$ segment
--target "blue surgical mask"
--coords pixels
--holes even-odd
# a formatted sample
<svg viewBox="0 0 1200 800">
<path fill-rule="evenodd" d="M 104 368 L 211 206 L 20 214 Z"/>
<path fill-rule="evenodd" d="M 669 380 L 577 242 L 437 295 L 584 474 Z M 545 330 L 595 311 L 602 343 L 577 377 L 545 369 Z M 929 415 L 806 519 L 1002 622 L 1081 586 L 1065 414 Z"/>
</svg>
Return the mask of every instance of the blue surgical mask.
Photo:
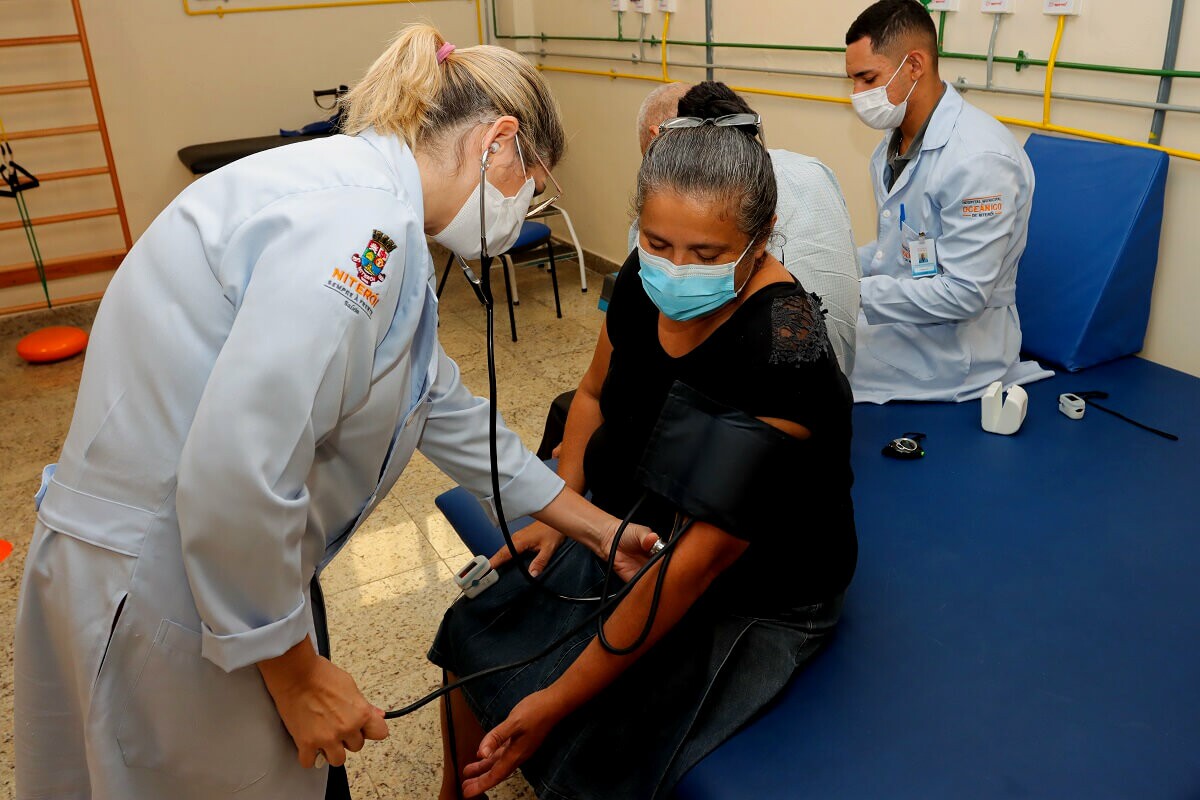
<svg viewBox="0 0 1200 800">
<path fill-rule="evenodd" d="M 735 288 L 734 276 L 737 266 L 750 250 L 754 242 L 753 238 L 735 262 L 716 265 L 691 264 L 676 265 L 668 259 L 651 254 L 638 245 L 641 283 L 648 296 L 664 315 L 675 321 L 687 321 L 715 311 L 735 299 L 742 287 Z"/>
</svg>

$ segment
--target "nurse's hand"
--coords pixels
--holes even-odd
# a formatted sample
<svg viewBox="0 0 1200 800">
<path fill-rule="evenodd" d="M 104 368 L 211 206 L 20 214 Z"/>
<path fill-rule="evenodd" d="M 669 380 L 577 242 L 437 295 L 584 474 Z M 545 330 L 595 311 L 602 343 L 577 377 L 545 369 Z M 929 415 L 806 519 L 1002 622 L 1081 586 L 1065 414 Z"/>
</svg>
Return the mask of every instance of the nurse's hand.
<svg viewBox="0 0 1200 800">
<path fill-rule="evenodd" d="M 528 526 L 513 533 L 513 540 L 518 552 L 523 553 L 532 550 L 537 554 L 529 565 L 530 575 L 537 576 L 545 569 L 554 554 L 566 537 L 561 533 L 540 521 L 535 521 Z M 506 544 L 489 560 L 494 569 L 511 560 L 511 553 Z"/>
<path fill-rule="evenodd" d="M 622 581 L 629 581 L 634 575 L 647 561 L 651 553 L 651 548 L 660 538 L 649 528 L 642 525 L 630 524 L 624 530 L 614 564 L 615 573 Z M 602 558 L 607 559 L 611 551 L 613 541 L 621 521 L 614 519 L 602 537 L 598 555 Z"/>
<path fill-rule="evenodd" d="M 528 696 L 515 706 L 506 719 L 482 739 L 477 755 L 479 760 L 464 767 L 463 797 L 475 797 L 501 783 L 532 755 L 562 718 L 562 706 L 550 700 L 548 693 L 542 690 Z"/>
<path fill-rule="evenodd" d="M 362 749 L 366 741 L 387 739 L 388 729 L 382 712 L 364 698 L 350 675 L 316 653 L 310 640 L 306 638 L 282 656 L 257 663 L 283 723 L 296 744 L 300 765 L 312 768 L 320 751 L 331 766 L 341 766 L 346 762 L 346 751 L 356 752 Z"/>
<path fill-rule="evenodd" d="M 607 559 L 617 530 L 622 521 L 592 504 L 567 486 L 545 508 L 533 514 L 536 519 L 578 541 L 602 559 Z M 647 561 L 651 547 L 659 538 L 646 526 L 630 524 L 624 531 L 615 564 L 616 571 L 622 580 L 628 580 Z"/>
</svg>

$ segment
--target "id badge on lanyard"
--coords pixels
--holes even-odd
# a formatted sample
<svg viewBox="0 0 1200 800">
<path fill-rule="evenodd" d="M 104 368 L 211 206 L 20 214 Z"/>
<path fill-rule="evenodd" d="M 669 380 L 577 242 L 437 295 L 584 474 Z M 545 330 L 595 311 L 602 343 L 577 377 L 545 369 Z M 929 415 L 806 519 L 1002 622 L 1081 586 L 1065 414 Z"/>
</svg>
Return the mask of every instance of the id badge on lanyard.
<svg viewBox="0 0 1200 800">
<path fill-rule="evenodd" d="M 923 231 L 917 239 L 909 245 L 909 257 L 913 278 L 921 278 L 934 276 L 938 274 L 936 251 L 936 240 L 927 238 Z"/>
<path fill-rule="evenodd" d="M 900 222 L 902 254 L 910 263 L 912 278 L 919 278 L 936 276 L 938 272 L 936 250 L 936 240 L 928 237 L 923 229 L 918 235 L 914 229 L 906 224 L 906 210 L 904 204 L 900 204 Z M 910 240 L 906 239 L 908 234 L 915 234 L 917 238 Z"/>
</svg>

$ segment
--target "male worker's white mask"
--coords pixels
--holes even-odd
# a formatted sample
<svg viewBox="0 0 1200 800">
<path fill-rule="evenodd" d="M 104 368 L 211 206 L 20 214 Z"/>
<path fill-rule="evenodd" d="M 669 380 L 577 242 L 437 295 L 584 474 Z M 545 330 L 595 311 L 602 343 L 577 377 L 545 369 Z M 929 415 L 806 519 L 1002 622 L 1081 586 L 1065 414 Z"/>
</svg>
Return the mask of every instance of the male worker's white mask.
<svg viewBox="0 0 1200 800">
<path fill-rule="evenodd" d="M 863 122 L 873 129 L 882 130 L 894 129 L 900 126 L 906 114 L 908 101 L 916 86 L 916 81 L 903 101 L 899 104 L 892 104 L 887 92 L 888 88 L 898 75 L 908 59 L 907 54 L 888 83 L 879 87 L 851 95 L 851 101 L 855 112 Z"/>
<path fill-rule="evenodd" d="M 529 177 L 513 197 L 507 197 L 487 180 L 483 178 L 452 220 L 442 231 L 432 236 L 435 241 L 465 259 L 475 259 L 481 256 L 481 233 L 486 242 L 487 252 L 493 256 L 503 254 L 513 246 L 519 237 L 525 217 L 536 190 L 536 183 Z M 480 199 L 481 190 L 483 194 L 484 213 L 487 229 L 482 231 Z M 498 152 L 498 146 L 494 144 L 490 152 Z"/>
</svg>

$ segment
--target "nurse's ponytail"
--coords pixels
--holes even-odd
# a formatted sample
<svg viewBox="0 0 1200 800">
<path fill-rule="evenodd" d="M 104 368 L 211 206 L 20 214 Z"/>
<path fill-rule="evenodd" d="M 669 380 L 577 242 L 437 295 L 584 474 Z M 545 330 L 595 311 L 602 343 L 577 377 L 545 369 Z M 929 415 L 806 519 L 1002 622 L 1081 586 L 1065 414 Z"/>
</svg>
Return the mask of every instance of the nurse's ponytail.
<svg viewBox="0 0 1200 800">
<path fill-rule="evenodd" d="M 504 114 L 518 118 L 525 157 L 532 166 L 535 152 L 550 167 L 560 161 L 566 143 L 557 104 L 539 73 L 525 58 L 506 48 L 484 45 L 452 50 L 440 62 L 438 55 L 447 41 L 434 27 L 424 24 L 405 26 L 344 100 L 346 115 L 343 125 L 344 133 L 357 134 L 370 129 L 402 137 L 409 146 L 439 147 L 460 141 L 457 134 L 472 126 L 489 123 Z"/>
</svg>

